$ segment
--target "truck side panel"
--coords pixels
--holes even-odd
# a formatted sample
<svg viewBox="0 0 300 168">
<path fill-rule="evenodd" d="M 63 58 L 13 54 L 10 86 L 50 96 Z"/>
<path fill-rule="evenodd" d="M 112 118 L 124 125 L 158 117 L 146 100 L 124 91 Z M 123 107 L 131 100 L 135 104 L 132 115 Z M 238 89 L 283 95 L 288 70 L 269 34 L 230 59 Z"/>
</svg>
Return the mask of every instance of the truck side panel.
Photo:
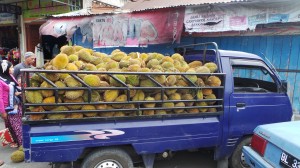
<svg viewBox="0 0 300 168">
<path fill-rule="evenodd" d="M 23 138 L 30 139 L 23 142 L 31 142 L 24 145 L 25 151 L 27 152 L 25 160 L 28 162 L 32 161 L 45 162 L 56 162 L 73 161 L 77 160 L 84 149 L 102 146 L 128 145 L 132 145 L 137 154 L 158 153 L 168 150 L 174 151 L 204 147 L 212 147 L 218 145 L 220 123 L 217 117 L 202 118 L 202 117 L 193 118 L 163 119 L 158 119 L 131 121 L 123 121 L 117 122 L 113 121 L 85 123 L 78 123 L 74 124 L 70 123 L 63 123 L 60 125 L 51 124 L 47 125 L 37 125 L 33 127 L 28 125 L 24 125 L 24 135 L 31 135 Z"/>
</svg>

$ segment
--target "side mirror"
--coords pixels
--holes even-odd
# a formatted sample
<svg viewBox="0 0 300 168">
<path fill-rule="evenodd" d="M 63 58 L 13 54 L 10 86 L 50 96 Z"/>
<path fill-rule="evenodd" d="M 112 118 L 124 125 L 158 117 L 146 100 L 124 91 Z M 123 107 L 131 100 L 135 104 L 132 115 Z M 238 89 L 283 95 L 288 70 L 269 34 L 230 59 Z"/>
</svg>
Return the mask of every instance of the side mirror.
<svg viewBox="0 0 300 168">
<path fill-rule="evenodd" d="M 286 80 L 282 80 L 281 83 L 282 83 L 281 87 L 281 91 L 286 93 L 288 89 L 288 84 Z"/>
</svg>

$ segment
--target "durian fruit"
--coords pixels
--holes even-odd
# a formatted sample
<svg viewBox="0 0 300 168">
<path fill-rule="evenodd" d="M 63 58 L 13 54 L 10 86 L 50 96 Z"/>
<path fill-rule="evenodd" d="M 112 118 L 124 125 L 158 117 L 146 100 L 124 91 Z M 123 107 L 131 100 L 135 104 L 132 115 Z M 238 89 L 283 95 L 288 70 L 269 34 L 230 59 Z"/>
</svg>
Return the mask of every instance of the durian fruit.
<svg viewBox="0 0 300 168">
<path fill-rule="evenodd" d="M 97 67 L 93 64 L 92 63 L 88 63 L 84 65 L 86 66 L 82 69 L 84 70 L 87 71 L 97 71 Z"/>
<path fill-rule="evenodd" d="M 196 68 L 202 66 L 202 62 L 200 61 L 194 61 L 188 64 L 190 68 Z"/>
<path fill-rule="evenodd" d="M 166 79 L 166 83 L 165 81 L 166 86 L 171 86 L 175 85 L 175 84 L 177 80 L 176 75 L 169 75 Z"/>
<path fill-rule="evenodd" d="M 161 65 L 164 70 L 173 69 L 174 68 L 174 64 L 170 62 L 163 62 Z"/>
<path fill-rule="evenodd" d="M 104 101 L 109 102 L 113 102 L 119 95 L 119 90 L 106 90 L 104 93 L 103 97 Z"/>
<path fill-rule="evenodd" d="M 189 113 L 199 113 L 200 112 L 198 108 L 189 108 L 191 109 L 187 109 L 185 110 Z"/>
<path fill-rule="evenodd" d="M 55 84 L 58 88 L 65 88 L 66 86 L 66 84 L 61 81 L 56 81 Z M 65 92 L 65 90 L 62 90 L 58 91 L 58 94 L 64 94 Z"/>
<path fill-rule="evenodd" d="M 174 93 L 176 93 L 177 89 L 173 88 L 174 89 L 167 89 L 166 88 L 165 93 L 169 96 Z M 170 87 L 176 87 L 174 86 L 176 85 L 172 86 Z"/>
<path fill-rule="evenodd" d="M 84 101 L 82 97 L 80 97 L 78 98 L 73 100 L 65 98 L 63 99 L 64 103 L 83 103 Z M 81 109 L 82 105 L 67 105 L 68 109 L 73 110 L 77 110 Z"/>
<path fill-rule="evenodd" d="M 212 94 L 213 92 L 211 88 L 203 88 L 202 91 L 203 95 L 206 96 Z"/>
<path fill-rule="evenodd" d="M 149 79 L 143 79 L 145 80 L 141 80 L 140 83 L 140 87 L 154 87 L 157 85 Z"/>
<path fill-rule="evenodd" d="M 77 51 L 76 50 L 73 46 L 68 46 L 66 45 L 60 48 L 62 49 L 60 49 L 61 53 L 65 53 L 63 54 L 69 55 L 73 54 Z"/>
<path fill-rule="evenodd" d="M 208 106 L 207 102 L 198 102 L 197 101 L 196 106 Z M 201 112 L 205 112 L 209 109 L 205 107 L 201 108 L 199 108 L 199 111 Z"/>
<path fill-rule="evenodd" d="M 155 80 L 156 81 L 162 85 L 164 85 L 166 82 L 166 76 L 164 75 L 154 75 L 153 77 Z M 171 86 L 170 84 L 169 86 Z"/>
<path fill-rule="evenodd" d="M 43 101 L 42 103 L 47 104 L 52 104 L 56 103 L 55 100 L 55 96 L 50 96 L 52 97 L 46 97 Z M 56 107 L 54 106 L 43 106 L 43 110 L 44 109 L 48 111 L 50 111 Z M 60 101 L 62 100 L 58 99 L 58 103 L 62 102 Z"/>
<path fill-rule="evenodd" d="M 187 78 L 193 83 L 195 83 L 196 82 L 198 78 L 197 79 L 197 75 L 186 75 Z M 191 68 L 192 69 L 189 69 L 185 72 L 190 73 L 196 73 L 195 69 Z"/>
<path fill-rule="evenodd" d="M 60 73 L 46 73 L 45 76 L 46 78 L 53 82 L 59 80 L 60 77 Z M 54 66 L 50 65 L 46 67 L 45 70 L 59 70 Z"/>
<path fill-rule="evenodd" d="M 166 110 L 155 110 L 155 114 L 158 115 L 166 115 L 167 114 Z"/>
<path fill-rule="evenodd" d="M 202 87 L 205 86 L 205 83 L 202 78 L 198 78 L 195 84 Z"/>
<path fill-rule="evenodd" d="M 178 93 L 173 93 L 169 95 L 169 100 L 181 100 L 181 95 Z"/>
<path fill-rule="evenodd" d="M 100 79 L 97 75 L 91 74 L 84 76 L 83 81 L 88 85 L 92 87 L 99 87 L 100 85 L 101 80 Z"/>
<path fill-rule="evenodd" d="M 70 113 L 72 114 L 68 114 L 66 118 L 79 119 L 83 118 L 83 113 Z"/>
<path fill-rule="evenodd" d="M 93 65 L 97 65 L 103 62 L 102 59 L 102 58 L 94 56 L 91 56 L 91 62 Z"/>
<path fill-rule="evenodd" d="M 60 73 L 59 78 L 60 80 L 64 81 L 65 78 L 69 76 L 71 76 L 67 73 Z"/>
<path fill-rule="evenodd" d="M 194 96 L 193 96 L 190 94 L 186 94 L 182 95 L 181 99 L 184 100 L 194 100 Z M 194 102 L 190 101 L 190 102 L 185 101 L 187 102 L 184 102 L 185 106 L 190 107 L 188 106 L 193 106 Z"/>
<path fill-rule="evenodd" d="M 180 102 L 176 103 L 174 107 L 185 107 L 185 104 L 183 102 Z M 185 112 L 184 111 L 184 109 L 174 109 L 173 111 L 177 114 Z"/>
<path fill-rule="evenodd" d="M 69 62 L 68 56 L 65 54 L 58 54 L 52 61 L 52 65 L 58 69 L 61 70 L 59 69 L 64 69 L 67 65 Z"/>
<path fill-rule="evenodd" d="M 23 162 L 25 157 L 25 153 L 22 151 L 18 150 L 14 152 L 13 152 L 10 157 L 12 162 L 16 163 Z"/>
<path fill-rule="evenodd" d="M 127 95 L 123 94 L 121 95 L 120 95 L 116 98 L 114 102 L 126 102 L 127 100 Z M 112 107 L 115 108 L 123 108 L 124 106 L 124 104 L 112 104 Z"/>
<path fill-rule="evenodd" d="M 30 116 L 30 120 L 34 121 L 41 120 L 45 117 L 45 116 L 46 115 L 41 113 L 45 111 L 41 106 L 36 107 L 30 106 L 32 107 L 29 107 L 30 112 L 36 112 L 40 114 L 31 114 Z"/>
<path fill-rule="evenodd" d="M 22 144 L 21 146 L 19 146 L 18 150 L 20 151 L 24 151 L 23 146 Z"/>
<path fill-rule="evenodd" d="M 43 97 L 40 91 L 31 91 L 27 90 L 26 92 L 25 90 L 25 97 L 27 101 L 27 102 L 32 103 L 42 103 L 43 99 Z"/>
<path fill-rule="evenodd" d="M 171 57 L 175 62 L 175 60 L 180 61 L 184 61 L 184 57 L 177 53 L 174 53 Z"/>
<path fill-rule="evenodd" d="M 212 62 L 208 62 L 210 63 L 205 63 L 204 66 L 208 68 L 212 74 L 213 73 L 216 72 L 218 68 L 216 64 Z"/>
<path fill-rule="evenodd" d="M 133 86 L 129 84 L 127 85 L 129 88 L 129 96 L 131 99 L 134 95 L 135 97 L 135 95 L 137 91 L 129 87 L 133 87 Z M 127 90 L 126 90 L 124 92 L 127 96 Z"/>
<path fill-rule="evenodd" d="M 78 53 L 78 55 L 79 59 L 84 61 L 87 62 L 91 62 L 92 58 L 90 52 L 89 51 L 85 49 L 81 49 Z"/>
<path fill-rule="evenodd" d="M 119 63 L 113 60 L 112 60 L 108 62 L 107 61 L 105 68 L 107 69 L 105 70 L 115 69 L 119 69 Z"/>
<path fill-rule="evenodd" d="M 139 75 L 127 75 L 126 78 L 126 83 L 131 85 L 134 86 L 139 86 L 140 80 L 139 79 Z"/>
<path fill-rule="evenodd" d="M 68 56 L 69 62 L 71 63 L 75 61 L 78 61 L 78 55 L 72 54 Z"/>
<path fill-rule="evenodd" d="M 40 82 L 40 83 L 43 82 L 43 78 L 36 74 L 33 74 L 31 78 L 31 80 L 34 80 Z M 43 74 L 42 74 L 43 76 L 45 75 Z"/>
<path fill-rule="evenodd" d="M 205 99 L 216 99 L 216 98 L 215 94 L 212 94 L 205 96 Z M 211 101 L 207 102 L 208 105 L 212 105 L 216 103 L 216 101 Z"/>
<path fill-rule="evenodd" d="M 79 46 L 75 46 L 77 45 L 73 46 L 73 47 L 75 50 L 77 52 L 84 48 L 85 47 Z"/>
<path fill-rule="evenodd" d="M 127 115 L 123 112 L 115 112 L 114 115 L 114 117 L 123 117 Z"/>
<path fill-rule="evenodd" d="M 78 71 L 78 67 L 73 63 L 68 63 L 65 68 L 67 70 L 74 71 Z"/>
<path fill-rule="evenodd" d="M 92 91 L 91 92 L 91 100 L 90 101 L 92 102 L 96 102 L 100 100 L 101 98 L 100 94 L 96 91 L 94 90 Z M 88 102 L 88 99 L 89 91 L 85 90 L 83 96 L 82 96 L 85 102 Z"/>
<path fill-rule="evenodd" d="M 166 57 L 163 57 L 160 61 L 161 64 L 165 62 L 171 62 L 169 63 L 174 64 L 174 60 L 169 56 L 164 56 Z"/>
<path fill-rule="evenodd" d="M 217 109 L 215 108 L 208 108 L 208 111 L 206 112 L 217 112 Z"/>
<path fill-rule="evenodd" d="M 156 66 L 160 64 L 160 62 L 156 59 L 151 59 L 151 61 L 150 59 L 146 65 L 148 69 L 149 67 L 150 69 L 155 67 Z"/>
<path fill-rule="evenodd" d="M 113 78 L 114 77 L 118 79 L 124 83 L 126 82 L 126 77 L 124 75 L 120 74 L 114 74 L 116 75 L 112 75 L 114 76 L 109 78 L 109 82 L 111 86 L 122 86 L 122 84 L 118 81 Z"/>
<path fill-rule="evenodd" d="M 118 51 L 113 53 L 112 52 L 111 57 L 112 59 L 118 62 L 120 62 L 121 59 L 127 56 L 126 53 L 125 53 L 121 51 Z"/>
<path fill-rule="evenodd" d="M 69 76 L 64 79 L 64 83 L 69 87 L 81 87 L 82 85 L 82 84 L 71 76 Z"/>
<path fill-rule="evenodd" d="M 39 87 L 40 86 L 40 82 L 39 82 L 35 80 L 30 79 L 30 87 Z"/>
<path fill-rule="evenodd" d="M 202 90 L 198 90 L 196 94 L 197 99 L 202 100 L 203 99 L 203 95 Z"/>
<path fill-rule="evenodd" d="M 145 115 L 154 115 L 155 114 L 155 110 L 144 110 L 142 114 Z"/>
<path fill-rule="evenodd" d="M 206 84 L 210 86 L 214 86 L 217 87 L 221 85 L 221 79 L 220 81 L 219 77 L 215 76 L 212 76 L 208 77 L 208 78 L 205 82 Z"/>
<path fill-rule="evenodd" d="M 83 105 L 81 109 L 82 110 L 87 111 L 92 110 L 96 110 L 95 106 L 91 105 Z M 83 112 L 84 116 L 90 117 L 94 117 L 97 116 L 97 112 L 84 112 L 84 114 Z"/>
<path fill-rule="evenodd" d="M 144 101 L 145 97 L 145 95 L 143 91 L 141 90 L 137 90 L 136 94 L 134 94 L 136 95 L 132 97 L 132 101 Z"/>
<path fill-rule="evenodd" d="M 161 100 L 162 100 L 162 96 L 163 98 L 163 100 L 168 100 L 168 98 L 166 94 L 156 93 L 154 97 L 154 98 L 156 101 Z"/>
<path fill-rule="evenodd" d="M 80 61 L 75 61 L 73 62 L 78 68 L 80 70 L 84 69 L 85 65 L 85 63 L 84 62 L 79 60 Z"/>
<path fill-rule="evenodd" d="M 210 73 L 210 69 L 205 66 L 202 66 L 198 67 L 195 69 L 196 73 L 201 73 L 199 74 L 204 73 Z"/>
<path fill-rule="evenodd" d="M 49 97 L 54 95 L 54 91 L 52 90 L 41 90 L 41 92 L 44 98 L 45 97 Z M 48 82 L 44 81 L 41 85 L 40 87 L 41 89 L 44 88 L 52 88 L 52 87 Z"/>
<path fill-rule="evenodd" d="M 151 108 L 155 107 L 155 103 L 143 103 L 143 106 L 147 108 Z M 154 101 L 156 100 L 152 97 L 149 96 L 145 98 L 145 101 Z"/>
<path fill-rule="evenodd" d="M 84 92 L 84 90 L 69 90 L 65 91 L 65 94 L 64 94 L 67 99 L 73 100 L 78 98 L 82 96 Z"/>
<path fill-rule="evenodd" d="M 55 114 L 47 114 L 47 117 L 48 119 L 57 120 L 66 118 L 67 114 L 63 113 L 59 113 Z M 69 109 L 67 107 L 63 106 L 57 106 L 59 107 L 54 107 L 56 108 L 52 109 L 53 112 L 60 111 L 68 111 Z"/>
<path fill-rule="evenodd" d="M 162 103 L 162 107 L 166 108 L 170 108 L 168 109 L 164 110 L 167 112 L 168 112 L 172 110 L 172 108 L 176 105 L 172 102 L 164 102 L 166 103 Z"/>
<path fill-rule="evenodd" d="M 103 110 L 107 109 L 107 105 L 105 104 L 99 104 L 95 105 L 95 108 L 98 110 Z M 100 102 L 102 102 L 101 100 Z"/>
</svg>

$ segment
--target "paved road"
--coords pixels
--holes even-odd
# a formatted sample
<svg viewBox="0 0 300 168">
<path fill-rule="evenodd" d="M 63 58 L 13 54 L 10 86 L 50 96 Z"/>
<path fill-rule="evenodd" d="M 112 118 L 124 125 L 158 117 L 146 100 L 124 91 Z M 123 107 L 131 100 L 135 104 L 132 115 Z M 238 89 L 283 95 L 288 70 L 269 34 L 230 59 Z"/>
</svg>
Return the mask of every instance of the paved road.
<svg viewBox="0 0 300 168">
<path fill-rule="evenodd" d="M 212 152 L 206 151 L 199 151 L 197 152 L 181 152 L 175 153 L 174 157 L 172 159 L 168 159 L 160 160 L 155 161 L 154 168 L 214 168 L 216 167 L 216 163 L 217 162 L 213 161 L 213 156 Z M 5 161 L 5 164 L 2 166 L 0 168 L 51 168 L 51 164 L 50 166 L 49 163 L 24 163 L 26 162 L 19 163 L 15 163 L 11 162 L 10 158 L 10 154 L 16 150 L 16 149 L 8 147 L 9 146 L 3 147 L 0 144 L 0 159 Z M 0 119 L 0 130 L 4 129 L 4 124 L 2 119 Z M 71 166 L 67 164 L 63 164 L 60 168 L 70 168 Z M 78 164 L 75 168 L 79 168 Z"/>
</svg>

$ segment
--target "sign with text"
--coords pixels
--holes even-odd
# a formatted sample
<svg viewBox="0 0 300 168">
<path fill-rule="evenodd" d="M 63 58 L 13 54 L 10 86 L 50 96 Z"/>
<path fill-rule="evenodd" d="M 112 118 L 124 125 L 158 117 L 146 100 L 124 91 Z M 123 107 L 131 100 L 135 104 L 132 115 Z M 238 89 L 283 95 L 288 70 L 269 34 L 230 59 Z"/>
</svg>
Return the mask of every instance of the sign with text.
<svg viewBox="0 0 300 168">
<path fill-rule="evenodd" d="M 262 24 L 275 23 L 296 22 L 300 22 L 300 11 L 298 10 L 300 7 L 300 1 L 292 2 L 276 3 L 268 2 L 268 5 L 258 3 L 254 5 L 246 4 L 233 4 L 225 6 L 211 5 L 207 6 L 187 7 L 185 11 L 185 16 L 184 21 L 185 31 L 190 33 L 195 32 L 208 32 L 233 31 L 254 30 L 257 24 Z"/>
</svg>

